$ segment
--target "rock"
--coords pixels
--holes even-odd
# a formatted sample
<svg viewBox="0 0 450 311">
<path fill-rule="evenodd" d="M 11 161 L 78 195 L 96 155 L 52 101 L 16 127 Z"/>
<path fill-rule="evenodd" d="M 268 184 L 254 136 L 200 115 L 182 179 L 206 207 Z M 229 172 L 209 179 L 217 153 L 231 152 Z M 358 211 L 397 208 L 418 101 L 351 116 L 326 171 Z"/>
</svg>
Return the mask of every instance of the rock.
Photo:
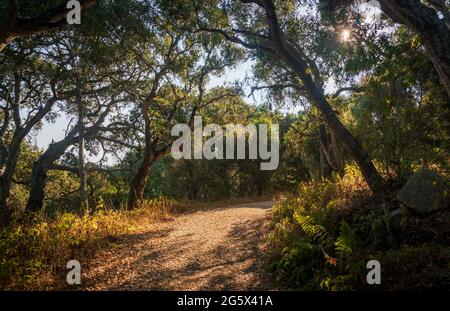
<svg viewBox="0 0 450 311">
<path fill-rule="evenodd" d="M 450 203 L 450 184 L 449 180 L 442 177 L 436 173 L 426 169 L 423 169 L 414 173 L 402 189 L 398 193 L 396 198 L 416 213 L 421 214 L 428 214 L 439 209 L 449 207 Z"/>
</svg>

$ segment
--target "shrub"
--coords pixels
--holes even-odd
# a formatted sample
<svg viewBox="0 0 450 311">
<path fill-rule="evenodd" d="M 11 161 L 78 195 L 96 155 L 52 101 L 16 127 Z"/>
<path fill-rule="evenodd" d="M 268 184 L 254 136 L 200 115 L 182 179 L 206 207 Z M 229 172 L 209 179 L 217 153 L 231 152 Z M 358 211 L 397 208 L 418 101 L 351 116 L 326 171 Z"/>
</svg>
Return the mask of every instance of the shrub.
<svg viewBox="0 0 450 311">
<path fill-rule="evenodd" d="M 61 274 L 65 268 L 67 261 L 75 258 L 80 259 L 92 256 L 97 250 L 108 245 L 112 237 L 137 231 L 144 222 L 151 221 L 168 214 L 175 203 L 171 200 L 162 197 L 147 201 L 138 209 L 129 211 L 109 209 L 104 206 L 91 213 L 87 212 L 80 214 L 64 212 L 56 215 L 51 218 L 40 215 L 34 215 L 16 221 L 10 226 L 0 231 L 0 289 L 49 289 L 58 286 L 58 280 L 55 280 L 55 275 Z"/>
<path fill-rule="evenodd" d="M 450 286 L 450 251 L 448 234 L 450 226 L 450 214 L 448 210 L 420 219 L 407 214 L 392 220 L 391 211 L 399 207 L 390 196 L 376 197 L 368 190 L 359 173 L 354 167 L 348 166 L 346 170 L 347 174 L 342 178 L 335 176 L 332 180 L 319 183 L 302 183 L 297 193 L 275 206 L 272 216 L 273 224 L 272 231 L 269 236 L 269 253 L 273 275 L 283 288 L 310 290 L 407 289 L 446 287 Z M 374 287 L 366 283 L 366 263 L 373 259 L 379 260 L 382 268 L 382 285 Z"/>
</svg>

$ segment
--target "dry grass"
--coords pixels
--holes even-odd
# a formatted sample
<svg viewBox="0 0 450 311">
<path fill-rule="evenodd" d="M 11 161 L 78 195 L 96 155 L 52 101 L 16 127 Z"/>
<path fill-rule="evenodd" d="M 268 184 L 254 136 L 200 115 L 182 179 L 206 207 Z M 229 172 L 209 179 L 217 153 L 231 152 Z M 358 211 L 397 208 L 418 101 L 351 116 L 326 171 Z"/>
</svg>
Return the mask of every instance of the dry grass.
<svg viewBox="0 0 450 311">
<path fill-rule="evenodd" d="M 9 227 L 0 231 L 0 289 L 17 289 L 21 290 L 38 289 L 52 289 L 55 283 L 54 276 L 60 274 L 65 268 L 65 264 L 70 260 L 91 257 L 99 250 L 110 246 L 115 236 L 140 232 L 148 225 L 171 216 L 174 202 L 161 197 L 160 199 L 146 201 L 140 208 L 132 211 L 108 209 L 103 209 L 92 212 L 86 212 L 82 214 L 68 213 L 62 213 L 52 218 L 47 217 L 41 214 L 18 220 Z"/>
<path fill-rule="evenodd" d="M 0 231 L 0 289 L 7 290 L 48 290 L 60 288 L 64 286 L 65 279 L 57 276 L 65 275 L 67 271 L 65 266 L 68 261 L 74 259 L 84 261 L 95 256 L 98 252 L 116 247 L 117 241 L 124 236 L 142 234 L 151 230 L 159 223 L 170 223 L 177 214 L 185 214 L 249 202 L 262 201 L 267 198 L 253 197 L 227 201 L 208 203 L 201 203 L 190 201 L 184 201 L 176 202 L 169 199 L 161 198 L 144 201 L 140 208 L 130 211 L 104 208 L 91 213 L 87 212 L 83 214 L 65 213 L 60 214 L 50 219 L 42 215 L 34 215 L 32 219 L 22 220 L 16 222 L 8 228 Z"/>
</svg>

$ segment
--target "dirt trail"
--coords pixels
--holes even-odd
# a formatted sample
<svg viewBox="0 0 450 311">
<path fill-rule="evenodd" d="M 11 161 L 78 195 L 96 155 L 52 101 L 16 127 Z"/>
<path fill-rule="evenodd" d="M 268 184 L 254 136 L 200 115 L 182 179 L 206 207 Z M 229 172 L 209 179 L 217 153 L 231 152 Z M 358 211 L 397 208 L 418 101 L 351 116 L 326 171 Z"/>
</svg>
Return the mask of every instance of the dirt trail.
<svg viewBox="0 0 450 311">
<path fill-rule="evenodd" d="M 83 268 L 82 277 L 83 289 L 90 290 L 258 290 L 271 289 L 269 279 L 264 270 L 262 257 L 267 213 L 273 202 L 260 202 L 200 211 L 175 217 L 171 220 L 151 225 L 141 233 L 120 237 L 114 248 L 100 253 L 88 264 L 82 264 Z"/>
</svg>

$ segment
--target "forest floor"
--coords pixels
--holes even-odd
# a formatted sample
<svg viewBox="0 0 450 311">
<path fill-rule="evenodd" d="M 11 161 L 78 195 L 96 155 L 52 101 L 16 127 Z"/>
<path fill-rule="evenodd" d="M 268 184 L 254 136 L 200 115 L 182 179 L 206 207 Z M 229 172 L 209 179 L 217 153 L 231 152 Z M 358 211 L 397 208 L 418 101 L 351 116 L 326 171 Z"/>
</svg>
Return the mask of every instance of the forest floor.
<svg viewBox="0 0 450 311">
<path fill-rule="evenodd" d="M 82 263 L 82 290 L 268 290 L 274 288 L 266 271 L 264 258 L 265 238 L 268 228 L 268 213 L 274 202 L 258 202 L 211 209 L 205 209 L 179 215 L 148 225 L 139 232 L 114 238 L 113 247 L 98 253 L 88 262 Z"/>
</svg>

